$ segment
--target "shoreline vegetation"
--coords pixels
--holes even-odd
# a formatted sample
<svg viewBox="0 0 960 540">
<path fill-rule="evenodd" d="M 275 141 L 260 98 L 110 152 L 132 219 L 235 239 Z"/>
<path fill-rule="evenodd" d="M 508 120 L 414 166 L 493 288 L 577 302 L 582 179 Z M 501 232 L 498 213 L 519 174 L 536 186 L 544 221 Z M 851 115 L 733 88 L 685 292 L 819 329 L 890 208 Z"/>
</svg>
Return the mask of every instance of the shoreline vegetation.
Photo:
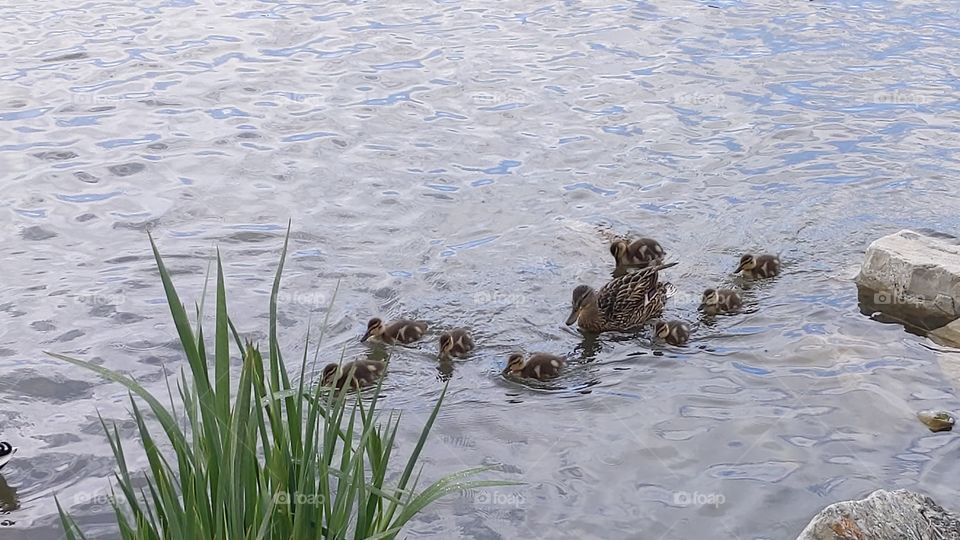
<svg viewBox="0 0 960 540">
<path fill-rule="evenodd" d="M 290 382 L 277 334 L 277 298 L 290 235 L 289 226 L 271 291 L 267 355 L 256 345 L 243 339 L 228 316 L 226 288 L 219 251 L 217 255 L 215 327 L 212 351 L 203 337 L 203 295 L 196 309 L 196 327 L 192 327 L 152 236 L 150 242 L 186 362 L 174 386 L 167 378 L 167 406 L 133 379 L 90 362 L 53 353 L 54 357 L 90 370 L 128 388 L 132 413 L 150 467 L 142 472 L 128 470 L 126 451 L 117 426 L 100 419 L 116 460 L 116 486 L 110 497 L 120 535 L 125 540 L 151 540 L 189 538 L 238 539 L 393 539 L 414 516 L 444 495 L 480 488 L 516 484 L 505 481 L 474 479 L 490 467 L 472 468 L 442 477 L 417 493 L 422 468 L 417 464 L 447 390 L 445 386 L 395 484 L 386 479 L 397 474 L 395 444 L 401 414 L 391 411 L 384 422 L 378 409 L 380 386 L 369 392 L 334 391 L 308 381 L 317 360 L 308 361 L 309 334 L 305 342 L 296 385 Z M 68 511 L 56 500 L 66 540 L 86 538 Z M 231 379 L 231 354 L 239 351 L 243 360 L 238 379 Z"/>
</svg>

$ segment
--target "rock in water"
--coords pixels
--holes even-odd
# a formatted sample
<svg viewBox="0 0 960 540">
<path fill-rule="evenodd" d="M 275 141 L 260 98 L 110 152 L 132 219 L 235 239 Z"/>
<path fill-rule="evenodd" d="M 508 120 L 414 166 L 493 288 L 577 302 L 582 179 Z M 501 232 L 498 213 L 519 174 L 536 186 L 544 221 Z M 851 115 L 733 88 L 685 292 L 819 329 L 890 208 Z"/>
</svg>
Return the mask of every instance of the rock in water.
<svg viewBox="0 0 960 540">
<path fill-rule="evenodd" d="M 951 431 L 955 423 L 955 419 L 952 415 L 945 411 L 924 410 L 917 413 L 918 419 L 922 422 L 933 432 Z"/>
<path fill-rule="evenodd" d="M 929 337 L 942 344 L 953 347 L 960 348 L 960 319 L 948 324 L 929 333 Z"/>
<path fill-rule="evenodd" d="M 839 502 L 828 506 L 817 515 L 800 534 L 798 540 L 960 540 L 960 516 L 947 511 L 935 503 L 930 497 L 904 490 L 891 491 L 877 490 L 863 500 Z"/>
<path fill-rule="evenodd" d="M 870 308 L 892 315 L 925 330 L 936 328 L 960 317 L 960 239 L 940 233 L 903 230 L 874 241 L 867 250 L 864 263 L 856 280 L 861 289 L 861 303 L 869 304 Z"/>
</svg>

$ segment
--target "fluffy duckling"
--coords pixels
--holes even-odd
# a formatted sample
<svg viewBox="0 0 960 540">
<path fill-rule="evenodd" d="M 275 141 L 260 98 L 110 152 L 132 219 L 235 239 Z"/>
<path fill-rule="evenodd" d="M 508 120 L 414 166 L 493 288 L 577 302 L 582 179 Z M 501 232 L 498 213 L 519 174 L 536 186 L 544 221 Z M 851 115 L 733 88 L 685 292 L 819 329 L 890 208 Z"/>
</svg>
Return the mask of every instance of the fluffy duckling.
<svg viewBox="0 0 960 540">
<path fill-rule="evenodd" d="M 631 242 L 620 238 L 611 244 L 610 251 L 615 260 L 617 269 L 624 273 L 641 269 L 654 265 L 661 264 L 665 255 L 665 252 L 659 242 L 651 238 L 641 238 Z"/>
<path fill-rule="evenodd" d="M 676 320 L 670 321 L 657 321 L 654 326 L 655 336 L 671 345 L 679 346 L 685 344 L 689 340 L 690 332 L 689 326 L 681 321 Z"/>
<path fill-rule="evenodd" d="M 532 353 L 525 363 L 523 353 L 514 353 L 509 356 L 507 366 L 504 371 L 504 375 L 511 375 L 540 380 L 544 380 L 554 378 L 558 376 L 560 371 L 565 365 L 564 359 L 555 355 L 544 353 Z"/>
<path fill-rule="evenodd" d="M 774 277 L 780 273 L 780 268 L 781 264 L 778 256 L 767 254 L 758 255 L 746 254 L 741 257 L 739 264 L 733 274 L 742 272 L 742 275 L 757 279 Z"/>
<path fill-rule="evenodd" d="M 728 313 L 736 311 L 742 306 L 742 302 L 739 296 L 735 291 L 727 289 L 706 289 L 703 294 L 701 303 L 698 309 L 709 315 L 715 315 L 719 313 Z"/>
<path fill-rule="evenodd" d="M 567 326 L 576 323 L 581 330 L 592 333 L 599 333 L 609 331 L 632 331 L 638 329 L 650 318 L 659 316 L 667 300 L 667 284 L 660 282 L 658 278 L 658 271 L 678 264 L 674 262 L 649 267 L 639 271 L 614 278 L 597 291 L 587 285 L 581 285 L 575 288 L 572 295 L 571 313 L 566 322 Z"/>
<path fill-rule="evenodd" d="M 474 349 L 474 342 L 470 334 L 466 329 L 458 328 L 442 334 L 439 339 L 439 360 L 449 360 L 454 357 L 460 358 L 464 357 Z"/>
<path fill-rule="evenodd" d="M 340 366 L 334 362 L 329 364 L 323 369 L 321 381 L 322 386 L 341 388 L 348 385 L 355 389 L 362 388 L 376 384 L 384 374 L 386 364 L 380 361 L 370 360 L 356 360 Z"/>
<path fill-rule="evenodd" d="M 407 320 L 398 320 L 387 325 L 379 318 L 376 317 L 369 320 L 366 331 L 360 341 L 363 342 L 372 337 L 376 338 L 386 344 L 392 344 L 396 343 L 407 344 L 412 343 L 422 338 L 428 327 L 426 323 L 421 321 Z"/>
<path fill-rule="evenodd" d="M 10 443 L 4 442 L 0 442 L 0 470 L 12 459 L 13 455 L 17 452 L 17 448 L 13 447 Z"/>
</svg>

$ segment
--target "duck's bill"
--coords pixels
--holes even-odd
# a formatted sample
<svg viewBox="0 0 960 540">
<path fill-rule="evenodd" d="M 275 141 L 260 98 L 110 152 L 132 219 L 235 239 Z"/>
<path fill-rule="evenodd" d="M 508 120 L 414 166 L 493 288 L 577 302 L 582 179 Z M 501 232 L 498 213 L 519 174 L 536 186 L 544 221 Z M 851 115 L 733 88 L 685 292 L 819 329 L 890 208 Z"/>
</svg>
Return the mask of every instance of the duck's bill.
<svg viewBox="0 0 960 540">
<path fill-rule="evenodd" d="M 0 457 L 0 470 L 12 459 L 13 455 L 17 452 L 17 448 L 12 448 L 9 454 Z"/>
<path fill-rule="evenodd" d="M 733 272 L 733 274 L 736 274 L 740 272 L 744 269 L 744 264 L 740 263 L 737 267 Z"/>
<path fill-rule="evenodd" d="M 371 331 L 368 330 L 368 331 L 364 333 L 360 340 L 360 342 L 364 342 L 368 340 L 371 336 L 372 335 Z"/>
<path fill-rule="evenodd" d="M 707 304 L 703 303 L 702 303 L 698 306 L 697 310 L 699 311 L 703 311 L 706 308 Z"/>
<path fill-rule="evenodd" d="M 570 315 L 565 322 L 565 324 L 569 326 L 570 325 L 574 324 L 578 320 L 579 314 L 578 310 L 573 310 Z"/>
</svg>

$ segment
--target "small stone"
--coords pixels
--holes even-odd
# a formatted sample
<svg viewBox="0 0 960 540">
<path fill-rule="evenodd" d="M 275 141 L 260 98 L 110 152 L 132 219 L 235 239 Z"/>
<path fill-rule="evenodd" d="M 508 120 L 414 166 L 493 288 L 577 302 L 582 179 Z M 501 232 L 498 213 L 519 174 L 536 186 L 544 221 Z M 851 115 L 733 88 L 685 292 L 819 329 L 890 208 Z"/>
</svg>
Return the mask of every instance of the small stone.
<svg viewBox="0 0 960 540">
<path fill-rule="evenodd" d="M 933 432 L 951 431 L 955 423 L 955 418 L 949 413 L 945 411 L 924 410 L 917 413 L 918 419 L 922 422 Z"/>
</svg>

